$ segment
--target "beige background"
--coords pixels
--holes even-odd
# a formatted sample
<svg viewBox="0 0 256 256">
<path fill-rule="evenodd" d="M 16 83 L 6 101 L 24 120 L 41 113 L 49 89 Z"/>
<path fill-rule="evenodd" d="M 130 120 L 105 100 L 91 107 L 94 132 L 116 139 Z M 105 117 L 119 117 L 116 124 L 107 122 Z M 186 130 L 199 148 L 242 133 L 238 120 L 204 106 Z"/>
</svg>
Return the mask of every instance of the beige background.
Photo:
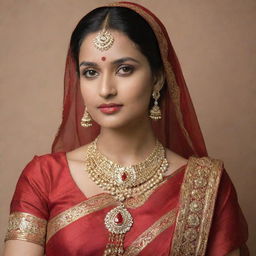
<svg viewBox="0 0 256 256">
<path fill-rule="evenodd" d="M 252 255 L 256 255 L 255 235 L 256 231 L 255 207 L 256 183 L 256 165 L 255 161 L 256 149 L 255 131 L 256 127 L 255 117 L 256 109 L 255 99 L 256 95 L 255 76 L 256 58 L 256 0 L 168 0 L 142 0 L 137 2 L 142 4 L 154 11 L 166 26 L 181 63 L 205 138 L 210 155 L 224 160 L 227 169 L 236 187 L 242 209 L 249 223 L 250 239 L 248 243 Z M 83 0 L 54 0 L 50 1 L 42 0 L 0 0 L 0 91 L 0 100 L 1 114 L 0 121 L 1 147 L 0 151 L 1 165 L 1 174 L 0 198 L 1 206 L 0 229 L 0 238 L 2 242 L 6 228 L 9 205 L 19 174 L 27 162 L 36 154 L 40 155 L 50 151 L 50 146 L 60 122 L 63 85 L 63 75 L 66 52 L 70 35 L 75 25 L 82 16 L 89 10 L 108 1 Z"/>
</svg>

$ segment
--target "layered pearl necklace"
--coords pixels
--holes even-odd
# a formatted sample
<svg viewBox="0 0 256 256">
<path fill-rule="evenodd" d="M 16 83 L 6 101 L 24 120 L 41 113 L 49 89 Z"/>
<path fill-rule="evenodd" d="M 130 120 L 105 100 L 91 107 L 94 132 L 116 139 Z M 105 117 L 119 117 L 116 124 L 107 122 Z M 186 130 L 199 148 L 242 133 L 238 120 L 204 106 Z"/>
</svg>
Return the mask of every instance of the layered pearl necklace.
<svg viewBox="0 0 256 256">
<path fill-rule="evenodd" d="M 133 219 L 129 211 L 125 208 L 124 201 L 129 198 L 138 196 L 151 189 L 153 189 L 163 181 L 164 174 L 169 166 L 165 154 L 165 150 L 162 144 L 158 140 L 152 153 L 143 161 L 137 164 L 126 167 L 113 162 L 100 153 L 97 147 L 97 139 L 88 146 L 86 157 L 86 170 L 92 180 L 104 190 L 110 193 L 119 203 L 119 205 L 107 213 L 105 220 L 105 226 L 110 233 L 109 237 L 109 241 L 103 256 L 118 256 L 123 255 L 124 251 L 123 245 L 125 233 L 129 231 L 133 224 Z"/>
</svg>

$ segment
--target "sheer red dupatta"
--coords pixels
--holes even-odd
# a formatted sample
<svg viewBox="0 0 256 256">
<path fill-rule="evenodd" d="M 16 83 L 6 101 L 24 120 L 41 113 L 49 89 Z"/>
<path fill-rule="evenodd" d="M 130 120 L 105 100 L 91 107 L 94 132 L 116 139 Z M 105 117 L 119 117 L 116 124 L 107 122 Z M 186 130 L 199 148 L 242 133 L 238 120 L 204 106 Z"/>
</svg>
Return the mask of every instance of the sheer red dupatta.
<svg viewBox="0 0 256 256">
<path fill-rule="evenodd" d="M 180 65 L 167 33 L 162 23 L 148 10 L 138 4 L 126 2 L 120 2 L 109 5 L 112 6 L 117 6 L 129 8 L 141 15 L 151 26 L 157 38 L 159 45 L 164 66 L 166 78 L 166 85 L 167 89 L 162 101 L 161 106 L 163 117 L 161 121 L 153 122 L 153 127 L 156 135 L 164 145 L 177 153 L 187 158 L 192 155 L 199 156 L 207 156 L 206 148 L 193 105 L 181 70 Z M 52 146 L 52 152 L 65 151 L 69 151 L 82 145 L 90 142 L 99 134 L 100 128 L 95 122 L 92 127 L 85 129 L 80 126 L 80 121 L 84 110 L 84 106 L 79 87 L 79 80 L 76 71 L 75 62 L 69 50 L 67 55 L 66 66 L 64 81 L 64 87 L 63 113 L 62 122 Z"/>
</svg>

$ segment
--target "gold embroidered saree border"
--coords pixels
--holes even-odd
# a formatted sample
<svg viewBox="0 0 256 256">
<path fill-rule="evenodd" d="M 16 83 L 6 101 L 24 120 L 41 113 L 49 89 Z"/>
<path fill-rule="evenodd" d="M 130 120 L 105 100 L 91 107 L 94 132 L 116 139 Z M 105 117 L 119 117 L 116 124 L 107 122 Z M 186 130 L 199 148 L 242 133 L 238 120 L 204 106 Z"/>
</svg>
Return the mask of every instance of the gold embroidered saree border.
<svg viewBox="0 0 256 256">
<path fill-rule="evenodd" d="M 59 214 L 53 218 L 48 222 L 47 231 L 47 237 L 46 242 L 48 242 L 53 235 L 63 228 L 75 221 L 89 214 L 100 210 L 104 208 L 112 205 L 116 205 L 117 203 L 111 195 L 106 193 L 104 193 L 92 197 L 74 206 Z M 127 208 L 131 208 L 133 209 L 138 207 L 144 204 L 152 194 L 158 186 L 148 191 L 142 195 L 138 196 L 134 198 L 130 198 L 124 203 Z M 159 184 L 162 185 L 166 180 Z"/>
<path fill-rule="evenodd" d="M 200 158 L 190 157 L 187 168 L 181 190 L 180 209 L 178 214 L 174 236 L 170 256 L 201 256 L 205 255 L 208 237 L 211 225 L 217 193 L 222 171 L 222 161 L 213 159 L 206 157 Z"/>
<path fill-rule="evenodd" d="M 46 242 L 48 242 L 50 238 L 60 230 L 64 228 L 75 221 L 89 214 L 100 210 L 111 205 L 115 205 L 116 203 L 113 197 L 109 194 L 104 194 L 106 193 L 95 196 L 94 196 L 70 208 L 63 212 L 62 212 L 53 218 L 48 222 L 47 231 L 47 237 Z"/>
<path fill-rule="evenodd" d="M 133 256 L 137 255 L 150 243 L 161 233 L 174 224 L 176 217 L 177 209 L 173 209 L 163 216 L 158 220 L 151 226 L 138 237 L 125 251 L 124 256 Z"/>
<path fill-rule="evenodd" d="M 30 242 L 38 244 L 42 246 L 44 246 L 45 242 L 46 231 L 47 221 L 30 214 L 23 212 L 14 212 L 10 214 L 9 219 L 7 234 L 6 233 L 5 241 L 10 240 L 21 240 Z"/>
</svg>

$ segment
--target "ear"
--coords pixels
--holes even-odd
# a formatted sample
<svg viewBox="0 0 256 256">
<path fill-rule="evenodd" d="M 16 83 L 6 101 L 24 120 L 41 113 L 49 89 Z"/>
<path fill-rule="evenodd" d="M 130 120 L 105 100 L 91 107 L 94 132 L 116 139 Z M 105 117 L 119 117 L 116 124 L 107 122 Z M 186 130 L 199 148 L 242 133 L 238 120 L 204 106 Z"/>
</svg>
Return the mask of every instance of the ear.
<svg viewBox="0 0 256 256">
<path fill-rule="evenodd" d="M 165 82 L 165 75 L 162 69 L 161 71 L 160 71 L 155 75 L 154 79 L 153 90 L 156 91 L 160 91 L 162 88 Z"/>
</svg>

